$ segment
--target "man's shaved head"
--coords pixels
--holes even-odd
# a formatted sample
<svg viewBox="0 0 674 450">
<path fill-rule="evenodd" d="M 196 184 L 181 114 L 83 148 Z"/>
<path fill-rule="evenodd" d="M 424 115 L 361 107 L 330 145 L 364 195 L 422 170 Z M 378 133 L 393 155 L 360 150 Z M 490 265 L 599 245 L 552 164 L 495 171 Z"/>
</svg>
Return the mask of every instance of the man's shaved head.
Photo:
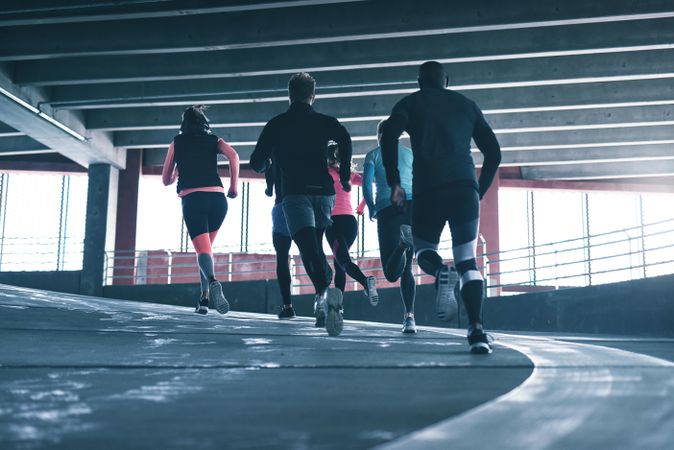
<svg viewBox="0 0 674 450">
<path fill-rule="evenodd" d="M 419 68 L 418 75 L 418 82 L 421 87 L 439 87 L 444 88 L 447 84 L 447 76 L 443 67 L 439 62 L 433 61 L 424 62 Z"/>
</svg>

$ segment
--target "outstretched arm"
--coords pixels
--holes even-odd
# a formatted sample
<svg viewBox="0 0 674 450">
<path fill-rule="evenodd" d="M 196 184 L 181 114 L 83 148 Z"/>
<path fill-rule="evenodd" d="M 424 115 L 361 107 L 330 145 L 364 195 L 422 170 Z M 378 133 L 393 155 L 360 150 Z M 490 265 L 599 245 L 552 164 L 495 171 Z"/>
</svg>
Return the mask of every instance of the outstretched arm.
<svg viewBox="0 0 674 450">
<path fill-rule="evenodd" d="M 238 153 L 228 144 L 222 139 L 218 139 L 218 150 L 229 160 L 230 174 L 230 186 L 227 197 L 234 198 L 238 195 L 238 181 L 240 166 Z"/>
<path fill-rule="evenodd" d="M 169 146 L 163 166 L 162 173 L 162 181 L 165 186 L 168 186 L 175 182 L 178 174 L 177 165 L 176 167 L 175 160 L 174 145 L 172 142 Z"/>
<path fill-rule="evenodd" d="M 484 159 L 479 179 L 479 190 L 480 200 L 485 195 L 491 184 L 501 161 L 501 152 L 499 144 L 491 128 L 484 118 L 482 113 L 476 105 L 478 116 L 473 132 L 473 138 L 478 148 L 484 154 Z"/>
</svg>

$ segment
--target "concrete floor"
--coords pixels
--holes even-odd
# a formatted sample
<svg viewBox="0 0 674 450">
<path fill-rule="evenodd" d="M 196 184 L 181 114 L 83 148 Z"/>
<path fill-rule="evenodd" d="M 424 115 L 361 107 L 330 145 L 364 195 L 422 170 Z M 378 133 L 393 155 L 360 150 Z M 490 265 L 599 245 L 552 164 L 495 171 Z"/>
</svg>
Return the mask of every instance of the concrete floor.
<svg viewBox="0 0 674 450">
<path fill-rule="evenodd" d="M 308 318 L 279 322 L 274 316 L 238 313 L 198 316 L 186 308 L 66 295 L 0 285 L 0 448 L 263 448 L 318 449 L 404 448 L 473 448 L 486 444 L 497 448 L 667 448 L 674 437 L 674 371 L 672 339 L 643 340 L 618 337 L 516 335 L 495 333 L 495 353 L 486 357 L 469 355 L 462 330 L 425 328 L 415 336 L 402 336 L 397 326 L 346 321 L 343 335 L 331 339 Z M 616 405 L 632 407 L 629 415 Z"/>
</svg>

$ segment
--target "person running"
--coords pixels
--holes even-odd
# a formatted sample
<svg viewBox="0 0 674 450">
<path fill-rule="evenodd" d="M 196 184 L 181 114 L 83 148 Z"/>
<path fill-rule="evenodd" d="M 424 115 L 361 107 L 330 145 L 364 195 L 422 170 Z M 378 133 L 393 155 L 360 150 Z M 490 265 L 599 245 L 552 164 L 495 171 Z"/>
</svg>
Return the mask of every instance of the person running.
<svg viewBox="0 0 674 450">
<path fill-rule="evenodd" d="M 365 158 L 362 184 L 363 196 L 368 208 L 370 220 L 376 219 L 381 261 L 386 280 L 392 283 L 400 279 L 400 291 L 404 306 L 403 333 L 417 333 L 414 315 L 414 306 L 416 291 L 416 283 L 412 271 L 413 245 L 410 226 L 411 222 L 412 200 L 412 165 L 413 157 L 412 150 L 400 144 L 398 150 L 398 169 L 400 173 L 401 185 L 406 192 L 405 205 L 401 208 L 391 203 L 391 190 L 386 180 L 386 175 L 382 159 L 381 148 L 378 147 L 368 152 Z M 384 120 L 377 125 L 377 138 L 380 145 Z M 373 181 L 376 185 L 376 201 L 373 195 L 372 188 Z M 363 213 L 362 208 L 359 213 Z"/>
<path fill-rule="evenodd" d="M 482 321 L 482 310 L 484 283 L 476 262 L 476 250 L 479 221 L 479 203 L 491 184 L 501 161 L 501 152 L 497 139 L 475 102 L 447 88 L 448 78 L 441 63 L 430 61 L 420 65 L 418 79 L 420 89 L 399 101 L 383 126 L 381 144 L 382 156 L 388 183 L 391 188 L 391 201 L 401 207 L 405 204 L 407 194 L 402 186 L 398 165 L 398 140 L 404 130 L 410 135 L 413 153 L 413 187 L 414 207 L 412 213 L 412 234 L 418 265 L 428 274 L 436 277 L 436 306 L 439 318 L 449 320 L 456 309 L 456 300 L 449 279 L 450 270 L 437 252 L 439 239 L 447 222 L 452 236 L 454 264 L 459 275 L 459 291 L 465 305 L 469 323 L 467 339 L 472 353 L 491 353 L 492 349 Z M 471 137 L 484 155 L 484 161 L 478 182 L 471 152 Z"/>
<path fill-rule="evenodd" d="M 335 269 L 334 274 L 334 286 L 343 293 L 346 285 L 346 274 L 362 285 L 371 305 L 377 306 L 379 299 L 376 287 L 376 278 L 372 276 L 365 276 L 361 270 L 352 260 L 349 253 L 350 248 L 356 240 L 358 233 L 358 224 L 351 201 L 351 194 L 342 188 L 340 178 L 340 162 L 339 147 L 331 144 L 328 148 L 328 160 L 329 172 L 332 177 L 336 194 L 334 207 L 332 211 L 332 225 L 326 229 L 326 238 L 333 252 Z M 352 172 L 350 181 L 352 185 L 362 186 L 362 175 Z"/>
<path fill-rule="evenodd" d="M 282 304 L 278 313 L 278 319 L 291 319 L 296 317 L 291 298 L 291 280 L 289 260 L 289 253 L 292 242 L 282 207 L 283 193 L 282 185 L 278 177 L 278 173 L 274 164 L 272 162 L 265 174 L 266 185 L 265 194 L 271 198 L 276 190 L 275 204 L 272 209 L 272 240 L 276 255 L 276 273 L 282 299 Z"/>
<path fill-rule="evenodd" d="M 317 327 L 325 326 L 331 336 L 339 335 L 343 328 L 343 300 L 340 290 L 329 288 L 332 278 L 332 273 L 322 248 L 322 242 L 325 230 L 331 223 L 331 213 L 335 199 L 333 180 L 328 171 L 327 162 L 327 145 L 331 140 L 336 142 L 340 149 L 340 183 L 345 191 L 350 191 L 352 142 L 348 131 L 335 118 L 316 112 L 312 106 L 315 99 L 315 80 L 308 73 L 297 73 L 290 78 L 288 86 L 290 105 L 287 111 L 271 119 L 262 130 L 250 160 L 251 168 L 259 172 L 267 170 L 270 158 L 277 166 L 284 192 L 282 207 L 290 233 L 299 250 L 306 271 L 313 284 L 316 293 L 314 306 Z"/>
<path fill-rule="evenodd" d="M 162 179 L 165 187 L 177 181 L 177 192 L 182 201 L 183 218 L 196 253 L 200 277 L 201 295 L 194 312 L 201 314 L 207 314 L 209 306 L 214 307 L 220 314 L 226 314 L 229 310 L 229 304 L 223 294 L 222 287 L 215 277 L 212 249 L 214 241 L 227 213 L 227 202 L 224 192 L 224 188 L 218 173 L 217 158 L 220 153 L 228 159 L 230 167 L 230 186 L 226 197 L 237 198 L 237 187 L 239 171 L 239 158 L 237 152 L 222 139 L 212 133 L 203 106 L 192 106 L 183 111 L 180 132 L 169 146 L 168 152 L 163 166 Z"/>
</svg>

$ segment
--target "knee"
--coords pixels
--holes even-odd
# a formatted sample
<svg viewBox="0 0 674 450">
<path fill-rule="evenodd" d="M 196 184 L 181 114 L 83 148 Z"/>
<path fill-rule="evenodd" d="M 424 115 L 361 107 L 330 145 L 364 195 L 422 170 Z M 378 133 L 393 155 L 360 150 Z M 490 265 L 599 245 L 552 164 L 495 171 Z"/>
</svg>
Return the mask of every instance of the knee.
<svg viewBox="0 0 674 450">
<path fill-rule="evenodd" d="M 396 275 L 389 273 L 385 268 L 384 270 L 384 275 L 386 280 L 391 283 L 395 282 L 399 279 L 398 278 Z"/>
</svg>

